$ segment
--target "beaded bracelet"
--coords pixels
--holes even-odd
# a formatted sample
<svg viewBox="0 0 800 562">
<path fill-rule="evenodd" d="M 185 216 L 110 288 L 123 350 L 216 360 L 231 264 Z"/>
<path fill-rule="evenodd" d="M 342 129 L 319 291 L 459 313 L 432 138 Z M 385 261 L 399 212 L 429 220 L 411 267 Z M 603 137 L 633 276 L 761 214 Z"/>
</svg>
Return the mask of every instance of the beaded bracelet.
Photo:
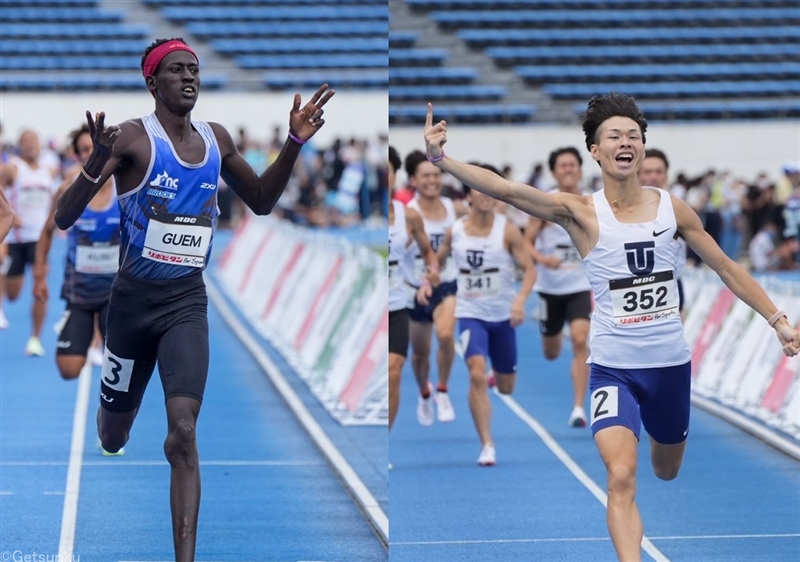
<svg viewBox="0 0 800 562">
<path fill-rule="evenodd" d="M 289 129 L 288 135 L 293 141 L 300 145 L 304 145 L 308 142 L 307 140 L 303 140 L 298 137 L 290 130 Z"/>
<path fill-rule="evenodd" d="M 768 322 L 769 326 L 774 328 L 775 325 L 780 318 L 785 317 L 787 316 L 786 312 L 780 310 L 777 312 L 768 319 Z"/>
<path fill-rule="evenodd" d="M 428 161 L 432 163 L 436 163 L 440 161 L 445 157 L 445 153 L 443 149 L 441 153 L 438 157 L 434 158 L 430 156 L 430 155 L 426 153 L 426 157 Z"/>
</svg>

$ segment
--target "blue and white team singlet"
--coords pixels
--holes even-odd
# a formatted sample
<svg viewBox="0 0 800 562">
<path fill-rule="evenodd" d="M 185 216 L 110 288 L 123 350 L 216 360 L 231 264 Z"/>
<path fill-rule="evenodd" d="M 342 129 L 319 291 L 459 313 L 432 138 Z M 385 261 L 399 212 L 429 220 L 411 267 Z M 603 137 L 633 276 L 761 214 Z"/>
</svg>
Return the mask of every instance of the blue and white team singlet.
<svg viewBox="0 0 800 562">
<path fill-rule="evenodd" d="M 210 253 L 218 213 L 217 198 L 221 159 L 215 136 L 208 123 L 195 121 L 191 124 L 202 137 L 206 147 L 204 160 L 197 164 L 190 164 L 180 159 L 155 114 L 141 118 L 151 143 L 150 165 L 143 181 L 137 188 L 119 197 L 122 218 L 120 270 L 139 278 L 158 279 L 173 279 L 187 276 L 206 267 Z"/>
</svg>

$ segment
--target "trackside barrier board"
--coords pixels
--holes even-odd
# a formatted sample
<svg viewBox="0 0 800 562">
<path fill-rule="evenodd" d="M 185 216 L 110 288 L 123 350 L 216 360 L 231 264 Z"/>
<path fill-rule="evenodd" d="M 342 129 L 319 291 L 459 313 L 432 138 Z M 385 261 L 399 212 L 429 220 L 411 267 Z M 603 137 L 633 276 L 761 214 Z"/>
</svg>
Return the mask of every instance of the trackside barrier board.
<svg viewBox="0 0 800 562">
<path fill-rule="evenodd" d="M 693 351 L 693 396 L 708 400 L 731 414 L 731 419 L 743 416 L 750 422 L 755 422 L 771 442 L 773 438 L 792 444 L 792 448 L 800 445 L 800 356 L 789 358 L 784 355 L 775 333 L 761 316 L 733 296 L 714 273 L 703 269 L 684 270 L 682 280 L 692 298 L 686 302 L 686 334 Z M 764 277 L 758 279 L 776 305 L 787 312 L 789 322 L 800 328 L 800 282 Z"/>
<path fill-rule="evenodd" d="M 271 217 L 246 216 L 220 259 L 215 275 L 222 289 L 255 331 L 267 339 L 278 349 L 332 416 L 344 425 L 385 425 L 388 421 L 388 277 L 386 261 L 373 251 L 327 234 L 302 228 Z"/>
</svg>

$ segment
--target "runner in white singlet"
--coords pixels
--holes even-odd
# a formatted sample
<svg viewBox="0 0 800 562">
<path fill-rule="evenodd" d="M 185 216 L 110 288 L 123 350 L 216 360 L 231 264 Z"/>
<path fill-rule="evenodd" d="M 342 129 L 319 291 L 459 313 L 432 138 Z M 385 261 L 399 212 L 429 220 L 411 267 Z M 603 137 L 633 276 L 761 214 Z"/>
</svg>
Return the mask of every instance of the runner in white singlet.
<svg viewBox="0 0 800 562">
<path fill-rule="evenodd" d="M 523 322 L 525 302 L 531 291 L 535 278 L 535 269 L 527 253 L 520 230 L 504 216 L 493 212 L 496 200 L 476 191 L 472 191 L 466 183 L 464 189 L 470 204 L 469 214 L 457 220 L 446 234 L 438 253 L 440 260 L 452 262 L 457 271 L 458 294 L 455 314 L 459 322 L 459 350 L 466 362 L 470 375 L 469 405 L 482 447 L 477 463 L 482 466 L 493 466 L 496 461 L 495 445 L 490 433 L 491 405 L 487 391 L 487 357 L 496 376 L 496 386 L 499 393 L 510 394 L 515 386 L 517 367 L 517 352 L 515 328 Z M 520 289 L 515 290 L 515 264 L 525 270 Z M 492 166 L 482 165 L 487 169 L 499 174 Z"/>
<path fill-rule="evenodd" d="M 8 255 L 4 261 L 0 279 L 5 297 L 11 302 L 17 299 L 23 287 L 26 267 L 34 264 L 36 243 L 49 214 L 51 200 L 57 185 L 56 171 L 40 162 L 41 148 L 38 135 L 32 131 L 26 131 L 21 134 L 19 141 L 19 156 L 10 158 L 8 163 L 2 165 L 2 186 L 5 190 L 16 218 L 7 240 L 8 246 Z M 36 300 L 32 308 L 32 322 L 31 335 L 27 343 L 25 353 L 30 356 L 43 356 L 45 351 L 39 339 L 46 312 L 46 303 Z"/>
<path fill-rule="evenodd" d="M 587 148 L 602 170 L 604 188 L 590 196 L 542 192 L 526 185 L 505 180 L 479 167 L 469 165 L 445 155 L 442 147 L 447 141 L 447 124 L 443 121 L 433 124 L 433 107 L 429 103 L 424 132 L 428 158 L 436 165 L 474 189 L 500 199 L 543 220 L 558 223 L 567 230 L 583 260 L 585 270 L 594 290 L 595 301 L 590 340 L 590 376 L 592 433 L 607 471 L 607 525 L 619 560 L 641 562 L 642 522 L 635 500 L 639 432 L 643 424 L 650 436 L 650 458 L 655 475 L 662 480 L 673 480 L 681 469 L 688 431 L 691 372 L 690 352 L 679 315 L 676 278 L 679 259 L 675 236 L 679 234 L 736 295 L 768 321 L 787 356 L 800 354 L 800 335 L 757 282 L 740 265 L 728 258 L 704 229 L 699 217 L 688 205 L 664 191 L 640 186 L 638 172 L 645 154 L 646 120 L 632 97 L 618 93 L 592 97 L 582 123 Z"/>
<path fill-rule="evenodd" d="M 573 407 L 567 424 L 573 427 L 585 427 L 587 422 L 584 406 L 589 377 L 587 361 L 589 355 L 588 340 L 592 304 L 591 288 L 583 270 L 580 256 L 567 231 L 558 224 L 531 217 L 525 235 L 530 243 L 528 247 L 537 266 L 538 274 L 534 289 L 540 296 L 539 317 L 543 351 L 546 359 L 553 360 L 560 356 L 562 345 L 564 324 L 568 321 L 573 355 L 570 370 L 573 388 Z M 580 194 L 582 157 L 574 146 L 554 150 L 549 157 L 549 168 L 557 184 L 557 190 L 564 193 Z"/>
</svg>

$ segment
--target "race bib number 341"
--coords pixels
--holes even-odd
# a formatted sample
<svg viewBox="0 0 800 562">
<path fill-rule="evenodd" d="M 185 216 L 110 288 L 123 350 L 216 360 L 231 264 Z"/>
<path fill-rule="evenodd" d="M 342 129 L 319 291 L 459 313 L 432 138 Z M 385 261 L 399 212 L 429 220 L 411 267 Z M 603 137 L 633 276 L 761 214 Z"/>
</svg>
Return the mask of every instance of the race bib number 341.
<svg viewBox="0 0 800 562">
<path fill-rule="evenodd" d="M 609 283 L 614 320 L 617 325 L 629 325 L 662 321 L 679 315 L 678 307 L 679 301 L 677 286 L 673 271 L 655 272 L 650 275 L 612 280 Z"/>
</svg>

